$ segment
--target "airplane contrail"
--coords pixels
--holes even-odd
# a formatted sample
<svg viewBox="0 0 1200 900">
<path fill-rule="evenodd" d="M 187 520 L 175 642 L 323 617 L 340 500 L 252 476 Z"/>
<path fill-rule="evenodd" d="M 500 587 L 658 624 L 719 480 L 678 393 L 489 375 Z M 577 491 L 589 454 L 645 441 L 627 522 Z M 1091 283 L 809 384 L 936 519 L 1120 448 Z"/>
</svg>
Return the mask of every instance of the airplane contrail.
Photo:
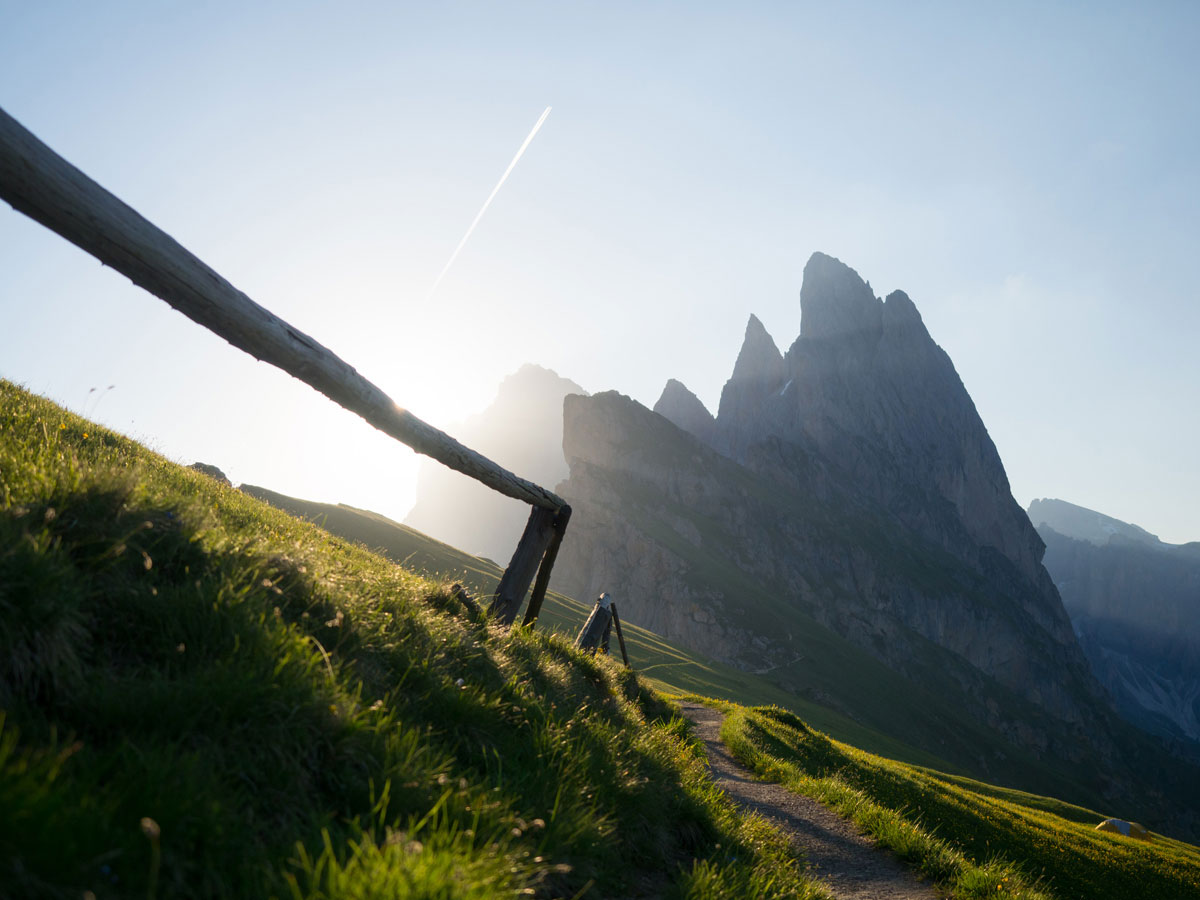
<svg viewBox="0 0 1200 900">
<path fill-rule="evenodd" d="M 536 122 L 530 132 L 521 145 L 510 163 L 489 195 L 433 284 L 426 296 L 426 301 L 432 298 L 438 287 L 487 210 L 496 195 L 551 112 L 551 107 L 547 107 Z"/>
</svg>

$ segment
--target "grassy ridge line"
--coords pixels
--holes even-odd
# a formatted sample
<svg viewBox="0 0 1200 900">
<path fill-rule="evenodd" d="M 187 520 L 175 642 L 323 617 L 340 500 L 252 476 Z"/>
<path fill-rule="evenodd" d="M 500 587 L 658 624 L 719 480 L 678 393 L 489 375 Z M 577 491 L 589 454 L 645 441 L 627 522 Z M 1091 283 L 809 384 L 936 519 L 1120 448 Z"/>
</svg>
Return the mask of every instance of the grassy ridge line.
<svg viewBox="0 0 1200 900">
<path fill-rule="evenodd" d="M 955 768 L 944 760 L 785 689 L 766 678 L 744 672 L 673 644 L 622 616 L 622 621 L 632 665 L 647 683 L 671 695 L 695 694 L 729 700 L 746 705 L 780 705 L 794 710 L 817 727 L 849 743 L 891 757 L 948 771 Z M 261 487 L 243 484 L 240 489 L 296 516 L 312 521 L 334 534 L 369 548 L 445 584 L 459 581 L 483 598 L 493 593 L 503 571 L 495 562 L 475 557 L 384 516 L 345 505 L 324 504 L 290 497 Z M 574 638 L 590 609 L 569 597 L 549 591 L 538 625 Z M 809 628 L 807 640 L 815 646 L 823 629 Z M 842 643 L 833 650 L 846 650 Z"/>
<path fill-rule="evenodd" d="M 495 628 L 474 619 L 433 582 L 206 478 L 0 380 L 0 898 L 286 897 L 301 900 L 338 897 L 476 898 L 534 896 L 814 897 L 782 837 L 762 821 L 739 816 L 708 778 L 702 755 L 671 708 L 610 659 L 581 656 L 556 634 Z"/>
<path fill-rule="evenodd" d="M 729 707 L 720 735 L 735 756 L 758 775 L 815 798 L 853 820 L 915 868 L 960 899 L 993 898 L 1019 900 L 1127 900 L 1132 897 L 1177 900 L 1200 899 L 1200 848 L 1158 835 L 1148 844 L 1096 831 L 1093 827 L 1106 816 L 1071 804 L 1004 789 L 874 756 L 833 740 L 782 709 Z"/>
</svg>

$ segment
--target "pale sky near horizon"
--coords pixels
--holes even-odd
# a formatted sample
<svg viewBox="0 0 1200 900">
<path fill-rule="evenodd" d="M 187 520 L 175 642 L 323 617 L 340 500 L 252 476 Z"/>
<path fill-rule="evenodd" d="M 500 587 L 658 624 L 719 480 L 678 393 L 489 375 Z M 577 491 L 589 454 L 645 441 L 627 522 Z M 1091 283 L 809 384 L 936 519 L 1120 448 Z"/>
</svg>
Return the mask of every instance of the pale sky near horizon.
<svg viewBox="0 0 1200 900">
<path fill-rule="evenodd" d="M 951 356 L 999 450 L 1018 502 L 1054 496 L 1139 525 L 1173 543 L 1200 539 L 1200 361 L 1194 279 L 1200 222 L 1200 4 L 912 3 L 75 3 L 0 1 L 0 107 L 263 304 L 327 345 L 415 413 L 443 429 L 488 404 L 503 376 L 533 361 L 596 391 L 616 389 L 652 406 L 668 377 L 681 379 L 714 411 L 753 312 L 785 351 L 800 331 L 800 273 L 813 250 L 830 253 L 856 269 L 880 295 L 902 288 L 914 299 L 933 337 Z M 0 204 L 0 374 L 186 462 L 206 460 L 241 481 L 312 499 L 351 503 L 402 519 L 412 501 L 416 456 L 289 377 L 238 352 L 33 221 Z M 422 301 L 516 150 L 546 106 L 554 109 L 439 287 L 433 304 Z"/>
</svg>

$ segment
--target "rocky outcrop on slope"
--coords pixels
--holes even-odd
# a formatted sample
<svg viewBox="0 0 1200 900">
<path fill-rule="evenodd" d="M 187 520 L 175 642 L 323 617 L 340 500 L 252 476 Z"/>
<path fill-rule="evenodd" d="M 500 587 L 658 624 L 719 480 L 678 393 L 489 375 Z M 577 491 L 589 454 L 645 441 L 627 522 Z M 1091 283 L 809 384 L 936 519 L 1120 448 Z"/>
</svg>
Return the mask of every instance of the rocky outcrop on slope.
<svg viewBox="0 0 1200 900">
<path fill-rule="evenodd" d="M 220 468 L 214 465 L 201 462 L 195 462 L 188 467 L 208 476 L 227 486 L 232 487 L 231 481 Z"/>
<path fill-rule="evenodd" d="M 694 393 L 676 379 L 669 379 L 652 411 L 667 419 L 680 428 L 706 443 L 712 444 L 716 437 L 716 420 Z"/>
</svg>

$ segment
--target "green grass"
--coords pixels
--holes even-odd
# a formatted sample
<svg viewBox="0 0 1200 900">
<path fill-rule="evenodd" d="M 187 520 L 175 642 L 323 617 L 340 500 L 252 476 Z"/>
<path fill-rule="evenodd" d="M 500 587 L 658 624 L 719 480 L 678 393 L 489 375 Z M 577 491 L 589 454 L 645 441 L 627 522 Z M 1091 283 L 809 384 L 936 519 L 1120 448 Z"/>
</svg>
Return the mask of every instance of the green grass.
<svg viewBox="0 0 1200 900">
<path fill-rule="evenodd" d="M 1127 900 L 1132 897 L 1177 900 L 1200 897 L 1200 849 L 1156 834 L 1150 844 L 1094 831 L 1105 815 L 1056 800 L 1000 788 L 875 756 L 831 739 L 791 713 L 776 707 L 745 708 L 729 706 L 721 735 L 733 754 L 760 776 L 817 799 L 856 822 L 921 873 L 950 891 L 955 899 L 1008 898 L 1023 900 Z"/>
<path fill-rule="evenodd" d="M 466 898 L 537 896 L 816 897 L 783 839 L 760 819 L 742 817 L 710 783 L 701 752 L 670 705 L 612 659 L 581 656 L 556 632 L 499 629 L 472 616 L 437 583 L 163 458 L 2 381 L 0 386 L 0 897 L 94 897 Z"/>
<path fill-rule="evenodd" d="M 844 714 L 786 690 L 766 678 L 739 670 L 673 644 L 621 616 L 631 663 L 645 683 L 674 696 L 695 694 L 734 701 L 744 705 L 781 705 L 792 709 L 816 726 L 845 741 L 877 753 L 943 769 L 953 769 L 946 761 L 857 721 Z M 241 490 L 278 508 L 318 524 L 333 534 L 360 544 L 440 583 L 463 583 L 474 595 L 485 599 L 493 593 L 503 571 L 496 563 L 467 554 L 377 513 L 343 505 L 325 504 L 286 496 L 259 486 L 241 485 Z M 557 631 L 573 639 L 588 616 L 589 606 L 551 590 L 547 595 L 537 627 Z M 824 639 L 829 646 L 817 658 L 823 662 L 839 653 L 865 656 L 852 666 L 855 677 L 864 682 L 864 667 L 877 676 L 882 666 L 810 620 L 805 621 L 805 640 L 810 653 Z M 892 697 L 879 698 L 878 682 L 891 680 L 886 675 L 861 691 L 877 705 L 897 705 Z M 820 679 L 807 672 L 792 676 L 795 682 L 817 683 Z"/>
</svg>

